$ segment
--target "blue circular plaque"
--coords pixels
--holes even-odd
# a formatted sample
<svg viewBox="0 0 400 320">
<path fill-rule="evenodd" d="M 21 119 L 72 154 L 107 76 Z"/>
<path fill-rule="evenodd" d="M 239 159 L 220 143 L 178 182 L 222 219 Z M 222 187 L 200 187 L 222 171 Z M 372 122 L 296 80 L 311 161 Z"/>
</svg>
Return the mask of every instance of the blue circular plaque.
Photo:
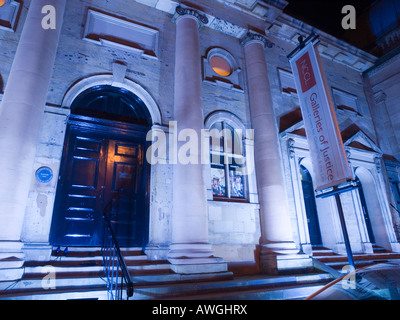
<svg viewBox="0 0 400 320">
<path fill-rule="evenodd" d="M 43 183 L 47 183 L 51 181 L 53 177 L 53 172 L 51 168 L 47 167 L 43 166 L 45 167 L 40 167 L 36 172 L 36 178 L 39 182 Z"/>
</svg>

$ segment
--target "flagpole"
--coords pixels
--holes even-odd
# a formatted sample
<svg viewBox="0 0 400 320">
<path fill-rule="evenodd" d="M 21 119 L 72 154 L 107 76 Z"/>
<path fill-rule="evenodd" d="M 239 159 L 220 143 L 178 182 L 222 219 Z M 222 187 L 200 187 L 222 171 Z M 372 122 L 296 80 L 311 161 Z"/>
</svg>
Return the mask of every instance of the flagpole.
<svg viewBox="0 0 400 320">
<path fill-rule="evenodd" d="M 338 210 L 339 216 L 340 221 L 343 235 L 347 254 L 349 265 L 354 268 L 353 269 L 354 271 L 355 267 L 354 260 L 351 247 L 347 230 L 346 223 L 344 217 L 344 215 L 341 203 L 340 194 L 336 192 L 335 197 L 335 198 Z"/>
<path fill-rule="evenodd" d="M 352 185 L 347 186 L 342 188 L 338 188 L 338 186 L 333 187 L 333 190 L 322 194 L 317 195 L 316 197 L 319 198 L 319 197 L 324 198 L 334 195 L 336 201 L 338 212 L 340 222 L 343 236 L 347 255 L 349 264 L 353 269 L 355 269 L 355 265 L 351 247 L 347 229 L 340 197 L 340 193 L 353 190 L 358 188 L 359 187 Z"/>
<path fill-rule="evenodd" d="M 302 36 L 298 37 L 299 44 L 287 57 L 291 66 L 295 78 L 296 88 L 300 103 L 300 108 L 302 113 L 309 146 L 311 159 L 316 177 L 317 191 L 322 191 L 317 197 L 326 197 L 334 195 L 337 206 L 342 231 L 349 263 L 351 267 L 355 268 L 354 261 L 340 197 L 340 193 L 358 188 L 353 183 L 354 178 L 346 157 L 335 114 L 331 97 L 327 88 L 326 78 L 324 76 L 317 48 L 315 46 L 319 40 L 319 36 L 313 32 L 304 40 Z M 351 184 L 343 185 L 347 182 Z"/>
<path fill-rule="evenodd" d="M 290 60 L 299 50 L 303 49 L 306 44 L 307 43 L 311 41 L 312 42 L 319 38 L 319 35 L 313 32 L 304 40 L 303 36 L 299 36 L 298 39 L 299 43 L 297 47 L 287 55 L 287 58 Z"/>
</svg>

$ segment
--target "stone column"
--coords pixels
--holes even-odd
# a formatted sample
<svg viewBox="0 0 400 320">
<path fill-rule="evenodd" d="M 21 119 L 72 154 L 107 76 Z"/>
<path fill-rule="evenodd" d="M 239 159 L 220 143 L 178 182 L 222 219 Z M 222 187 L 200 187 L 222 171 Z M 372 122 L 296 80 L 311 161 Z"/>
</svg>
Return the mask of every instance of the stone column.
<svg viewBox="0 0 400 320">
<path fill-rule="evenodd" d="M 174 99 L 174 116 L 177 124 L 175 141 L 178 141 L 176 150 L 177 158 L 173 168 L 173 202 L 172 225 L 172 242 L 168 256 L 174 270 L 179 273 L 202 273 L 226 271 L 227 266 L 220 259 L 213 256 L 211 245 L 208 241 L 208 224 L 206 183 L 201 162 L 200 144 L 201 130 L 204 126 L 204 121 L 201 98 L 201 62 L 198 31 L 201 21 L 206 22 L 207 18 L 194 10 L 177 7 L 176 32 L 175 68 Z M 184 154 L 180 154 L 182 146 L 190 140 L 192 142 L 198 142 L 190 150 L 190 156 L 193 163 L 184 163 Z M 191 133 L 191 138 L 185 135 Z"/>
<path fill-rule="evenodd" d="M 260 206 L 261 236 L 261 267 L 263 272 L 276 273 L 278 268 L 277 263 L 278 256 L 284 254 L 291 254 L 297 252 L 293 240 L 288 212 L 288 206 L 284 184 L 276 118 L 274 113 L 265 55 L 265 47 L 273 45 L 267 39 L 257 34 L 249 33 L 243 42 L 247 80 L 247 85 L 252 125 L 254 132 L 254 149 L 256 176 Z"/>
<path fill-rule="evenodd" d="M 34 175 L 32 171 L 38 138 L 48 92 L 48 88 L 54 64 L 62 23 L 66 0 L 51 1 L 47 0 L 32 0 L 27 15 L 6 85 L 2 102 L 0 106 L 0 148 L 1 152 L 0 163 L 1 176 L 0 183 L 0 259 L 13 256 L 19 258 L 22 262 L 20 237 L 30 185 Z M 44 19 L 43 26 L 47 27 L 47 16 L 49 12 L 52 19 L 50 26 L 56 29 L 42 28 L 42 20 Z M 0 271 L 0 278 L 7 277 L 7 272 Z M 54 8 L 56 16 L 51 16 Z M 51 3 L 50 13 L 48 10 Z M 14 267 L 17 266 L 14 260 Z"/>
<path fill-rule="evenodd" d="M 387 96 L 383 91 L 379 91 L 373 95 L 375 104 L 373 112 L 375 113 L 375 125 L 378 136 L 379 146 L 384 153 L 389 154 L 396 156 L 400 155 L 400 146 L 397 134 L 393 127 L 390 115 L 387 108 L 386 101 Z"/>
</svg>

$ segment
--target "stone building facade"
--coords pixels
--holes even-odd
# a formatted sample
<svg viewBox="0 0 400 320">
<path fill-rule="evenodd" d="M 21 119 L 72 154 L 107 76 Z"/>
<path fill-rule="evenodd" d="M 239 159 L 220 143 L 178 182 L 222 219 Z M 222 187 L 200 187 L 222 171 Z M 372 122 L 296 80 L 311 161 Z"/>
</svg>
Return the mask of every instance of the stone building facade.
<svg viewBox="0 0 400 320">
<path fill-rule="evenodd" d="M 399 55 L 394 55 L 383 62 L 371 54 L 314 28 L 284 13 L 286 1 L 253 1 L 97 0 L 38 0 L 22 1 L 8 0 L 0 9 L 0 147 L 2 151 L 0 159 L 0 276 L 4 281 L 21 277 L 23 261 L 49 259 L 53 246 L 100 246 L 102 210 L 109 201 L 128 212 L 120 221 L 114 217 L 125 246 L 141 246 L 150 260 L 168 259 L 174 271 L 180 273 L 260 272 L 274 273 L 282 269 L 308 267 L 313 246 L 323 246 L 344 254 L 345 248 L 334 200 L 315 198 L 311 161 L 293 78 L 286 55 L 296 47 L 298 37 L 317 32 L 320 37 L 319 50 L 350 165 L 361 188 L 341 195 L 353 252 L 372 252 L 373 243 L 395 252 L 400 252 L 399 136 L 398 93 Z"/>
</svg>

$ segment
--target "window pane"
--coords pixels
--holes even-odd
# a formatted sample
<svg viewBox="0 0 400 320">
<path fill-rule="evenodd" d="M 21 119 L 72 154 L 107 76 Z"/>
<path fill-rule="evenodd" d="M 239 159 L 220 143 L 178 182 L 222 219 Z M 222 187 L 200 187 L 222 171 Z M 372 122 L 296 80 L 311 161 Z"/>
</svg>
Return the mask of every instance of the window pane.
<svg viewBox="0 0 400 320">
<path fill-rule="evenodd" d="M 213 196 L 222 197 L 226 197 L 226 190 L 225 175 L 225 171 L 223 168 L 213 167 L 211 168 L 212 180 L 211 179 L 212 186 Z"/>
<path fill-rule="evenodd" d="M 219 56 L 212 56 L 210 60 L 210 64 L 213 70 L 219 75 L 226 77 L 230 75 L 232 71 L 229 62 L 225 59 Z"/>
<path fill-rule="evenodd" d="M 229 170 L 229 176 L 231 197 L 235 197 L 244 198 L 244 178 L 241 173 L 240 169 L 235 169 L 233 170 Z"/>
<path fill-rule="evenodd" d="M 243 154 L 242 145 L 242 130 L 236 130 L 228 124 L 224 123 L 224 127 L 223 134 L 225 140 L 224 143 L 224 149 L 225 153 L 233 154 L 237 155 L 241 155 Z"/>
<path fill-rule="evenodd" d="M 234 156 L 236 157 L 232 157 L 229 163 L 229 164 L 233 164 L 231 165 L 236 168 L 241 167 L 245 164 L 245 158 L 242 156 Z"/>
<path fill-rule="evenodd" d="M 217 165 L 224 166 L 224 156 L 217 153 L 211 153 L 210 156 L 210 161 L 214 166 L 212 167 L 215 167 Z"/>
<path fill-rule="evenodd" d="M 227 153 L 233 153 L 233 130 L 229 125 L 225 125 L 225 127 L 223 131 L 222 132 L 225 140 L 224 143 L 224 151 Z"/>
<path fill-rule="evenodd" d="M 224 150 L 223 145 L 224 147 L 224 139 L 222 135 L 220 136 L 212 134 L 215 132 L 211 131 L 210 132 L 210 150 L 213 151 L 219 152 L 223 152 Z"/>
<path fill-rule="evenodd" d="M 210 130 L 215 129 L 219 130 L 220 132 L 222 129 L 222 122 L 217 122 L 213 124 L 210 128 Z"/>
<path fill-rule="evenodd" d="M 214 151 L 223 152 L 224 150 L 224 140 L 222 128 L 222 122 L 218 122 L 218 123 L 213 124 L 209 131 L 210 133 L 210 150 Z"/>
</svg>

